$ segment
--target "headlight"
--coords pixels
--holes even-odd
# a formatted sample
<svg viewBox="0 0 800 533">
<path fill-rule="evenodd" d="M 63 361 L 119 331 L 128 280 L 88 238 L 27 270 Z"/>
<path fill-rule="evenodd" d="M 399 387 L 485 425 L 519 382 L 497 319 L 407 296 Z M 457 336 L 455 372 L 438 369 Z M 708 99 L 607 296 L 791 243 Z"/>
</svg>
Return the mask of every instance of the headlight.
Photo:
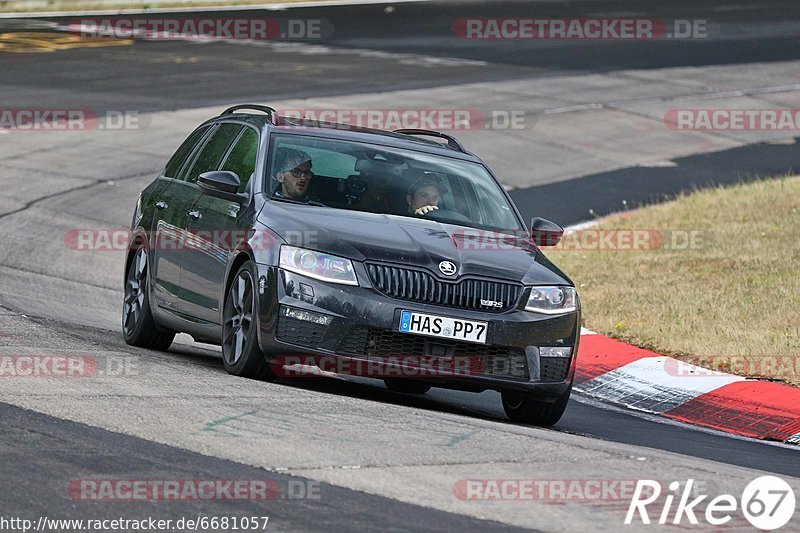
<svg viewBox="0 0 800 533">
<path fill-rule="evenodd" d="M 577 296 L 574 287 L 569 287 L 546 286 L 542 287 L 532 287 L 529 299 L 525 309 L 531 311 L 548 314 L 562 314 L 575 311 L 577 308 Z"/>
<path fill-rule="evenodd" d="M 286 245 L 281 245 L 279 266 L 283 269 L 327 282 L 358 286 L 356 275 L 352 262 L 348 259 L 339 257 L 324 253 Z"/>
</svg>

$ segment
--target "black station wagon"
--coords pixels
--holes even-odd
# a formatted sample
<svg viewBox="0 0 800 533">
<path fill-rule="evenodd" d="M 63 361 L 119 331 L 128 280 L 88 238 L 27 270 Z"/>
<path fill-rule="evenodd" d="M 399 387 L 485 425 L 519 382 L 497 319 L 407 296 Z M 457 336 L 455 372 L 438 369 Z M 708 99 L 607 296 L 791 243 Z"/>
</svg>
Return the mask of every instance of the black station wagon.
<svg viewBox="0 0 800 533">
<path fill-rule="evenodd" d="M 132 238 L 126 264 L 122 324 L 126 343 L 165 351 L 178 331 L 190 334 L 196 341 L 221 345 L 225 370 L 237 376 L 271 380 L 295 364 L 337 360 L 336 370 L 368 367 L 367 377 L 380 377 L 393 391 L 422 394 L 434 386 L 475 392 L 500 390 L 504 409 L 513 421 L 552 426 L 562 416 L 571 391 L 580 332 L 580 304 L 572 281 L 545 257 L 539 246 L 556 244 L 564 231 L 552 222 L 536 217 L 528 229 L 506 191 L 485 164 L 450 135 L 428 130 L 383 131 L 283 117 L 267 106 L 238 105 L 201 125 L 183 142 L 157 178 L 139 196 L 132 222 Z"/>
</svg>

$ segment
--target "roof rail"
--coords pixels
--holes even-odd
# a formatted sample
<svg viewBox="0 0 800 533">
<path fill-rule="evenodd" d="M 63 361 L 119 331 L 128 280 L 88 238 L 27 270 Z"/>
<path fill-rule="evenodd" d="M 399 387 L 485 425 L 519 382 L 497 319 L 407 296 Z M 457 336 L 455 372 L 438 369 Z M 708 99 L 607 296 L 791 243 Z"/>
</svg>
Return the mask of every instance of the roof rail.
<svg viewBox="0 0 800 533">
<path fill-rule="evenodd" d="M 239 110 L 246 109 L 260 111 L 265 113 L 269 115 L 270 123 L 271 121 L 274 125 L 277 121 L 278 113 L 274 108 L 262 105 L 254 104 L 239 104 L 231 107 L 222 112 L 221 115 L 225 115 L 232 114 Z"/>
<path fill-rule="evenodd" d="M 437 131 L 422 129 L 398 129 L 393 132 L 402 134 L 411 135 L 429 136 L 447 139 L 447 146 L 463 153 L 469 153 L 465 148 L 455 137 Z"/>
</svg>

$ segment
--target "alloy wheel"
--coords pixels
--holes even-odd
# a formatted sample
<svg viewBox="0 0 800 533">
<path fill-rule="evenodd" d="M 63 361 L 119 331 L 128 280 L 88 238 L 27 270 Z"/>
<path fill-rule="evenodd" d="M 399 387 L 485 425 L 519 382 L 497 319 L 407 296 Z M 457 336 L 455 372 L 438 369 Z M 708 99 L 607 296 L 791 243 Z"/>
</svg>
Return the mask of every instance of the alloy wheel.
<svg viewBox="0 0 800 533">
<path fill-rule="evenodd" d="M 223 330 L 223 355 L 228 365 L 233 366 L 239 361 L 244 353 L 252 324 L 254 298 L 252 277 L 248 271 L 242 270 L 231 285 L 225 307 Z"/>
</svg>

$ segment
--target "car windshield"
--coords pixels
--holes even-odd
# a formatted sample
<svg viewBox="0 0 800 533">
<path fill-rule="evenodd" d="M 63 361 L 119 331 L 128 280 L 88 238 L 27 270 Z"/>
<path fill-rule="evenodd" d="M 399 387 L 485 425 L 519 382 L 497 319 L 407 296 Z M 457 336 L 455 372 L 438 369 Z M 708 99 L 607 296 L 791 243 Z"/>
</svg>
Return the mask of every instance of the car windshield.
<svg viewBox="0 0 800 533">
<path fill-rule="evenodd" d="M 268 193 L 271 197 L 343 209 L 392 215 L 425 218 L 469 227 L 516 232 L 525 230 L 502 190 L 483 165 L 444 156 L 359 142 L 326 139 L 297 135 L 275 135 L 270 147 Z"/>
</svg>

